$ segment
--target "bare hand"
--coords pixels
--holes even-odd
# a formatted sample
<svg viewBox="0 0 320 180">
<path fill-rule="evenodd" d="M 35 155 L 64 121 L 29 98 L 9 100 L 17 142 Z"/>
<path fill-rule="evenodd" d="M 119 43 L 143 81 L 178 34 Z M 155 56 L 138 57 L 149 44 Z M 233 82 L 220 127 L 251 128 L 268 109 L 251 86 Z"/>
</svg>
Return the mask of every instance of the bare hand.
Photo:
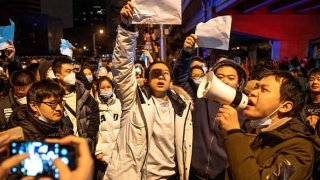
<svg viewBox="0 0 320 180">
<path fill-rule="evenodd" d="M 197 38 L 195 34 L 191 34 L 185 39 L 184 44 L 184 48 L 187 49 L 193 49 L 195 45 L 195 42 Z"/>
<path fill-rule="evenodd" d="M 9 45 L 5 50 L 6 55 L 8 60 L 10 61 L 14 59 L 15 52 L 15 48 L 13 43 L 9 40 L 7 40 L 7 42 Z"/>
<path fill-rule="evenodd" d="M 126 5 L 122 8 L 120 12 L 121 20 L 124 24 L 130 24 L 132 22 L 133 12 L 133 7 L 131 2 L 129 0 Z"/>
<path fill-rule="evenodd" d="M 89 180 L 93 178 L 94 163 L 93 162 L 89 148 L 87 140 L 84 138 L 82 138 L 70 135 L 60 139 L 48 139 L 46 140 L 47 142 L 63 144 L 64 145 L 73 145 L 77 147 L 78 152 L 77 163 L 77 167 L 75 170 L 71 171 L 67 165 L 60 159 L 58 158 L 53 161 L 53 164 L 58 168 L 59 172 L 59 179 L 62 180 L 75 180 L 73 179 L 82 180 Z"/>
<path fill-rule="evenodd" d="M 7 175 L 14 166 L 16 166 L 29 156 L 28 154 L 20 154 L 13 156 L 3 161 L 0 165 L 0 178 L 1 180 L 6 178 Z M 1 135 L 0 138 L 0 146 L 1 152 L 5 150 L 7 148 L 7 144 L 12 140 L 16 138 L 15 137 L 6 135 Z"/>
<path fill-rule="evenodd" d="M 215 119 L 221 126 L 224 130 L 228 131 L 232 129 L 240 129 L 240 125 L 239 124 L 237 110 L 234 108 L 228 105 L 223 105 L 219 110 L 217 115 Z"/>
</svg>

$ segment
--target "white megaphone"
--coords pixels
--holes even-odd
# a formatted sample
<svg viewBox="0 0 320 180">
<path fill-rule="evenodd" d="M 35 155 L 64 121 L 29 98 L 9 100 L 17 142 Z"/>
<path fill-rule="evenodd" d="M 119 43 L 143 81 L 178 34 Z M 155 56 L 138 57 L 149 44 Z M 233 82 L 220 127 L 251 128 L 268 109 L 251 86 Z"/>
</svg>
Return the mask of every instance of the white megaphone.
<svg viewBox="0 0 320 180">
<path fill-rule="evenodd" d="M 207 98 L 211 100 L 216 101 L 223 104 L 230 105 L 236 108 L 244 109 L 247 106 L 248 102 L 248 97 L 244 94 L 229 86 L 224 83 L 215 76 L 213 71 L 209 71 L 204 77 L 200 84 L 198 88 L 197 95 L 198 98 Z"/>
</svg>

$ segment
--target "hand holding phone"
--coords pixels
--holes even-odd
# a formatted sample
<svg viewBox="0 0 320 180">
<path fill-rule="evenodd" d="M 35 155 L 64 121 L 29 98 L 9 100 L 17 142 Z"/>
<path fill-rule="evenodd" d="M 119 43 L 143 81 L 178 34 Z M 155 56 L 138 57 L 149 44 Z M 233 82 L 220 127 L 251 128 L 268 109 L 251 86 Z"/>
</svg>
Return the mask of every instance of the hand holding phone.
<svg viewBox="0 0 320 180">
<path fill-rule="evenodd" d="M 87 140 L 84 138 L 77 137 L 72 135 L 70 135 L 60 139 L 50 139 L 46 140 L 47 142 L 54 143 L 58 143 L 64 145 L 74 145 L 77 149 L 78 150 L 77 155 L 77 167 L 75 170 L 71 171 L 65 163 L 59 158 L 55 159 L 53 163 L 57 168 L 59 170 L 59 174 L 60 180 L 70 180 L 74 179 L 81 180 L 88 180 L 93 179 L 93 172 L 94 164 L 89 148 Z"/>
<path fill-rule="evenodd" d="M 5 179 L 7 175 L 10 171 L 10 169 L 17 165 L 22 161 L 28 157 L 28 154 L 20 154 L 9 158 L 1 162 L 0 167 L 0 179 Z M 6 146 L 13 138 L 10 136 L 6 134 L 2 135 L 0 135 L 0 152 L 4 150 L 5 150 Z"/>
<path fill-rule="evenodd" d="M 10 157 L 19 154 L 27 153 L 29 154 L 28 158 L 23 161 L 17 166 L 11 169 L 12 173 L 16 174 L 19 176 L 31 176 L 40 177 L 42 176 L 51 177 L 58 180 L 59 176 L 58 169 L 54 168 L 52 160 L 53 160 L 59 157 L 68 165 L 70 169 L 75 169 L 76 163 L 75 164 L 76 152 L 74 146 L 69 146 L 61 145 L 57 143 L 37 142 L 14 141 L 10 143 Z"/>
</svg>

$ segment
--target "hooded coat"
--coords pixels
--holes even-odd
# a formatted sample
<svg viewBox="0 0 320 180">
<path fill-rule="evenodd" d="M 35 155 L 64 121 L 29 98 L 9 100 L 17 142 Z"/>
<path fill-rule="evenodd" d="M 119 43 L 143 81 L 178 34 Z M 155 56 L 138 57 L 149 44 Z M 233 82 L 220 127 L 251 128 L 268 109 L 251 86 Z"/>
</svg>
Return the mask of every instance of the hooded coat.
<svg viewBox="0 0 320 180">
<path fill-rule="evenodd" d="M 224 179 L 225 170 L 228 165 L 227 156 L 223 146 L 222 130 L 217 123 L 215 123 L 214 119 L 220 107 L 219 103 L 206 99 L 201 99 L 197 98 L 198 85 L 195 84 L 190 77 L 190 65 L 192 61 L 193 55 L 192 51 L 184 49 L 180 53 L 173 70 L 174 75 L 173 79 L 173 83 L 181 87 L 191 95 L 194 102 L 195 109 L 192 111 L 193 129 L 193 143 L 190 179 Z M 244 70 L 235 62 L 231 60 L 226 60 L 215 64 L 213 69 L 214 73 L 219 67 L 226 66 L 230 66 L 236 69 L 240 78 L 238 90 L 243 91 L 247 81 L 247 76 Z M 239 111 L 238 116 L 241 125 L 245 119 Z"/>
<path fill-rule="evenodd" d="M 113 64 L 112 70 L 118 97 L 121 102 L 122 109 L 121 126 L 115 147 L 112 154 L 112 158 L 106 172 L 105 179 L 146 179 L 147 175 L 147 157 L 153 132 L 153 126 L 156 114 L 156 108 L 151 97 L 150 92 L 148 88 L 144 89 L 139 88 L 135 77 L 134 62 L 133 62 L 138 33 L 125 29 L 120 26 L 118 29 L 118 34 L 112 60 Z M 174 110 L 174 114 L 175 124 L 174 128 L 175 154 L 177 167 L 180 179 L 188 179 L 189 175 L 192 146 L 192 133 L 191 108 L 192 103 L 190 98 L 187 93 L 180 88 L 170 88 L 167 93 L 170 101 Z"/>
</svg>

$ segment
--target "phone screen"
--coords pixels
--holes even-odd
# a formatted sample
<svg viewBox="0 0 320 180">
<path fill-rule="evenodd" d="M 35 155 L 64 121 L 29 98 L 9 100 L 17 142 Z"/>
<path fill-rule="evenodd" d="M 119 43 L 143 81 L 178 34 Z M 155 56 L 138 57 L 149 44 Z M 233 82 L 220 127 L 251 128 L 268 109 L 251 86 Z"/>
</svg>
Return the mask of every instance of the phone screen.
<svg viewBox="0 0 320 180">
<path fill-rule="evenodd" d="M 11 169 L 12 173 L 21 175 L 26 176 L 38 176 L 36 177 L 44 176 L 48 176 L 57 179 L 59 178 L 58 169 L 53 166 L 52 160 L 59 157 L 66 164 L 73 170 L 76 166 L 76 152 L 74 147 L 70 146 L 64 146 L 59 144 L 42 142 L 31 142 L 13 141 L 10 145 L 10 154 L 11 156 L 24 153 L 29 153 L 29 157 L 23 161 L 17 166 Z"/>
</svg>

